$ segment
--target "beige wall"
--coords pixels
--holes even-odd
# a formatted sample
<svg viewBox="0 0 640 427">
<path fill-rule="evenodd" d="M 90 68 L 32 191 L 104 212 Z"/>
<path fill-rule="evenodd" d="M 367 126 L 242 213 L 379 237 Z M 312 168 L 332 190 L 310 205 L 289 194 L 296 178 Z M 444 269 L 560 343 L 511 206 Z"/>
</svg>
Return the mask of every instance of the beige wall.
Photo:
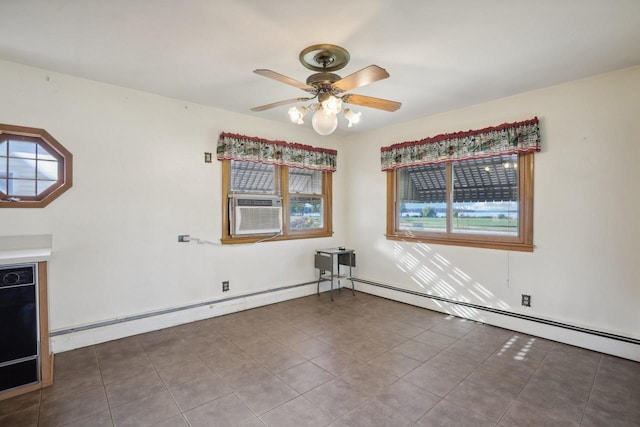
<svg viewBox="0 0 640 427">
<path fill-rule="evenodd" d="M 314 249 L 345 244 L 358 250 L 358 278 L 640 339 L 639 228 L 640 193 L 635 186 L 640 180 L 640 68 L 628 69 L 430 117 L 363 135 L 319 137 L 306 127 L 281 124 L 7 62 L 0 62 L 0 123 L 45 128 L 74 154 L 74 187 L 45 209 L 5 209 L 0 211 L 0 235 L 53 234 L 54 251 L 50 266 L 50 323 L 53 331 L 312 281 L 315 277 L 312 255 Z M 526 253 L 397 242 L 385 240 L 385 174 L 380 172 L 379 147 L 442 133 L 478 128 L 535 117 L 540 117 L 543 151 L 535 156 L 534 253 Z M 339 150 L 338 171 L 334 176 L 334 237 L 236 246 L 177 244 L 177 234 L 188 234 L 216 242 L 221 234 L 220 163 L 204 164 L 203 151 L 214 152 L 216 139 L 221 130 L 333 148 Z M 616 343 L 590 342 L 591 336 L 569 336 L 542 327 L 455 306 L 439 305 L 424 298 L 390 295 L 417 304 L 640 360 L 638 345 L 619 350 Z M 88 330 L 77 341 L 70 335 L 53 342 L 56 351 L 221 313 L 208 306 L 197 313 L 147 318 L 142 326 L 133 322 L 116 327 Z M 532 295 L 532 308 L 521 307 L 519 297 L 524 293 Z M 220 281 L 230 280 L 231 291 L 222 295 Z M 231 310 L 249 307 L 240 299 Z M 299 292 L 314 292 L 312 285 Z"/>
<path fill-rule="evenodd" d="M 640 227 L 637 218 L 640 207 L 640 166 L 640 68 L 636 67 L 441 114 L 352 138 L 346 143 L 348 164 L 346 170 L 349 189 L 347 226 L 350 244 L 359 250 L 358 278 L 422 292 L 640 339 L 640 285 Z M 383 235 L 385 228 L 385 174 L 380 172 L 379 147 L 436 135 L 529 119 L 535 116 L 540 119 L 543 149 L 535 157 L 534 252 L 528 253 L 387 241 Z M 438 304 L 418 297 L 411 302 L 487 321 L 493 317 L 485 312 Z M 532 295 L 532 308 L 521 307 L 521 294 Z M 541 333 L 543 328 L 532 327 L 531 332 Z M 633 353 L 640 358 L 637 347 Z"/>
<path fill-rule="evenodd" d="M 204 163 L 204 152 L 215 152 L 218 133 L 225 131 L 338 149 L 338 163 L 342 162 L 342 150 L 337 141 L 321 137 L 302 127 L 274 124 L 263 120 L 136 91 L 6 62 L 0 62 L 0 123 L 45 128 L 74 155 L 74 186 L 45 209 L 0 209 L 0 235 L 53 234 L 53 254 L 50 264 L 50 324 L 53 331 L 307 282 L 314 279 L 313 250 L 344 243 L 344 182 L 339 171 L 334 174 L 334 238 L 328 238 L 229 246 L 177 242 L 178 234 L 188 234 L 219 243 L 221 232 L 221 162 Z M 151 319 L 146 327 L 157 328 L 167 324 Z M 229 279 L 231 290 L 222 294 L 221 283 Z M 140 331 L 123 327 L 115 335 Z M 102 339 L 114 337 L 106 333 Z"/>
</svg>

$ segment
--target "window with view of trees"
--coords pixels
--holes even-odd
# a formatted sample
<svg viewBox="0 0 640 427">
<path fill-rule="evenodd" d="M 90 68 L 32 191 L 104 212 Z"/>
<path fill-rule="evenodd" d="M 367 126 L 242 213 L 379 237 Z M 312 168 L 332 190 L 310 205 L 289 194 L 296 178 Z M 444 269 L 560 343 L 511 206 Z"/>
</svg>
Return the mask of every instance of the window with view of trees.
<svg viewBox="0 0 640 427">
<path fill-rule="evenodd" d="M 314 147 L 305 145 L 223 132 L 219 136 L 217 148 L 217 157 L 222 163 L 222 182 L 223 230 L 221 242 L 226 243 L 244 243 L 268 240 L 279 240 L 323 237 L 332 236 L 332 174 L 336 169 L 337 150 Z M 253 199 L 253 204 L 265 202 L 260 196 L 281 202 L 281 206 L 275 208 L 267 201 L 271 207 L 261 209 L 259 214 L 255 214 L 256 210 L 239 208 L 240 213 L 236 216 L 236 211 L 230 208 L 232 199 L 240 200 L 244 197 Z M 270 219 L 269 226 L 252 228 L 242 232 L 232 232 L 232 225 L 243 226 L 245 215 L 258 217 L 255 221 L 259 222 L 262 214 Z M 281 233 L 256 233 L 256 230 L 279 230 L 280 224 L 273 228 L 273 221 L 278 219 L 277 212 L 282 210 Z M 242 218 L 242 222 L 237 222 L 237 218 Z"/>
<path fill-rule="evenodd" d="M 293 167 L 279 166 L 245 161 L 229 160 L 223 162 L 223 198 L 223 206 L 228 207 L 229 196 L 233 194 L 249 194 L 253 195 L 278 196 L 282 197 L 283 225 L 283 233 L 272 240 L 294 239 L 331 236 L 332 232 L 331 227 L 331 173 L 322 171 Z M 225 208 L 222 243 L 243 243 L 265 239 L 265 235 L 245 236 L 231 236 L 229 212 Z"/>
<path fill-rule="evenodd" d="M 288 169 L 289 213 L 289 226 L 292 231 L 309 229 L 307 230 L 322 229 L 324 226 L 324 221 L 323 214 L 324 210 L 323 183 L 323 173 L 319 171 L 289 167 Z"/>
<path fill-rule="evenodd" d="M 498 127 L 439 136 L 415 142 L 397 144 L 382 149 L 383 170 L 387 170 L 387 237 L 391 239 L 488 248 L 527 251 L 533 251 L 533 172 L 534 152 L 539 151 L 538 118 L 524 122 L 502 125 Z"/>
<path fill-rule="evenodd" d="M 72 186 L 72 154 L 43 129 L 39 129 L 6 125 L 0 125 L 0 207 L 8 208 L 43 207 L 50 203 Z"/>
</svg>

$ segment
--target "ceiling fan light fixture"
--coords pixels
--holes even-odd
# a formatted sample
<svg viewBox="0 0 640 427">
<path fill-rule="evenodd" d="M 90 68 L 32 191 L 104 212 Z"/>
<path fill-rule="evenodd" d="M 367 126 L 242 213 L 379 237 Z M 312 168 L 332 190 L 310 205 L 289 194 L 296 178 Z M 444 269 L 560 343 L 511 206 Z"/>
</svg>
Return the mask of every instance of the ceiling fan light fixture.
<svg viewBox="0 0 640 427">
<path fill-rule="evenodd" d="M 314 114 L 312 118 L 312 126 L 315 131 L 321 135 L 328 135 L 334 132 L 337 127 L 338 122 L 336 114 L 332 113 L 326 113 L 322 108 L 318 108 Z"/>
<path fill-rule="evenodd" d="M 307 111 L 307 108 L 303 106 L 294 106 L 289 108 L 288 113 L 291 121 L 295 123 L 300 125 L 304 123 L 303 118 Z"/>
<path fill-rule="evenodd" d="M 343 113 L 345 117 L 349 122 L 348 127 L 352 127 L 354 125 L 359 123 L 361 118 L 361 112 L 355 113 L 350 109 L 346 108 Z"/>
<path fill-rule="evenodd" d="M 251 108 L 251 111 L 261 111 L 293 103 L 317 100 L 314 104 L 292 107 L 288 109 L 289 118 L 294 123 L 303 124 L 303 117 L 309 110 L 313 110 L 312 127 L 319 135 L 328 135 L 334 132 L 338 123 L 337 115 L 342 111 L 348 121 L 348 128 L 360 122 L 361 113 L 355 113 L 346 107 L 343 111 L 343 104 L 350 104 L 392 112 L 397 110 L 401 107 L 401 103 L 380 98 L 349 93 L 350 91 L 390 77 L 386 70 L 376 65 L 370 65 L 345 77 L 332 73 L 343 68 L 350 62 L 350 55 L 348 51 L 340 46 L 329 44 L 317 44 L 306 48 L 299 54 L 299 60 L 304 67 L 316 72 L 307 77 L 306 82 L 300 81 L 268 69 L 255 69 L 254 73 L 303 90 L 311 96 L 289 99 Z"/>
<path fill-rule="evenodd" d="M 333 95 L 328 95 L 330 96 L 325 97 L 321 102 L 323 110 L 328 113 L 333 114 L 337 114 L 341 111 L 342 107 L 342 99 L 338 98 Z"/>
</svg>

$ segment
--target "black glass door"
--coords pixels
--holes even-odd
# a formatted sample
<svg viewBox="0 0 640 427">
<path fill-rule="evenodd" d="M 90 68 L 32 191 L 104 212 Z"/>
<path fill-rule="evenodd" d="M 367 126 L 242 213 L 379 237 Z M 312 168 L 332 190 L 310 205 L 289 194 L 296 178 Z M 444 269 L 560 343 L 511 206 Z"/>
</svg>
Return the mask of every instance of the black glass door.
<svg viewBox="0 0 640 427">
<path fill-rule="evenodd" d="M 6 288 L 0 287 L 0 363 L 37 355 L 37 320 L 36 285 L 25 285 Z"/>
<path fill-rule="evenodd" d="M 9 389 L 38 381 L 38 324 L 36 286 L 33 274 L 33 266 L 24 266 L 26 267 L 0 268 L 0 391 Z"/>
</svg>

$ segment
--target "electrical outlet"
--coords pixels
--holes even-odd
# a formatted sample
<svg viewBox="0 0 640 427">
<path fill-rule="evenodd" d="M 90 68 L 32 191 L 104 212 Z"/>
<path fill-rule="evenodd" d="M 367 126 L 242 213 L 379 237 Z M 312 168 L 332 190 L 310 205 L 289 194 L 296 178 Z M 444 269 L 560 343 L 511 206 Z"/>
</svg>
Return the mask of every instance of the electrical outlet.
<svg viewBox="0 0 640 427">
<path fill-rule="evenodd" d="M 178 238 L 178 242 L 190 242 L 190 235 L 179 235 Z"/>
<path fill-rule="evenodd" d="M 531 297 L 530 295 L 522 294 L 522 306 L 531 307 Z"/>
<path fill-rule="evenodd" d="M 222 284 L 222 291 L 224 292 L 229 291 L 229 281 L 223 281 Z"/>
</svg>

